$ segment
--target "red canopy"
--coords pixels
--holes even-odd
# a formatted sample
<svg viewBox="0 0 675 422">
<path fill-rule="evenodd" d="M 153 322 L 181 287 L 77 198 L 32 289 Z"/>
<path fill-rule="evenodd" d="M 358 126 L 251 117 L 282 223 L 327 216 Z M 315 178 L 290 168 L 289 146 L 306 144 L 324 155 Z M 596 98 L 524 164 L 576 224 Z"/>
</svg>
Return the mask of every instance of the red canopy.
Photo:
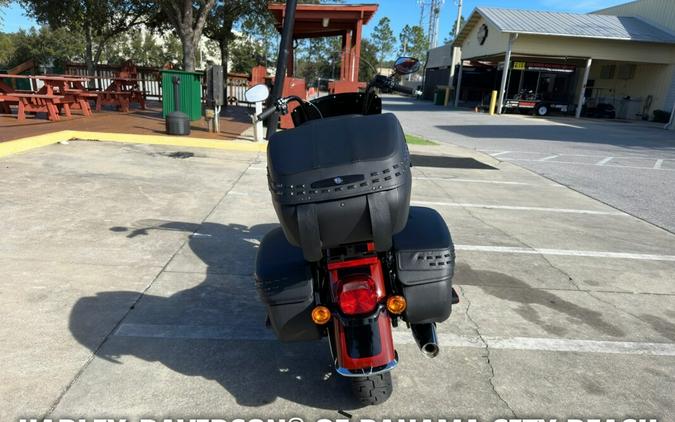
<svg viewBox="0 0 675 422">
<path fill-rule="evenodd" d="M 355 91 L 358 83 L 358 71 L 359 67 L 362 30 L 362 26 L 368 23 L 379 7 L 375 4 L 299 4 L 296 9 L 293 39 L 311 38 L 337 36 L 342 37 L 341 68 L 340 81 L 349 82 L 350 91 Z M 268 7 L 275 19 L 275 25 L 278 30 L 282 29 L 285 7 L 285 3 L 271 3 Z M 288 74 L 292 76 L 293 72 L 293 56 L 291 51 L 289 62 Z"/>
</svg>

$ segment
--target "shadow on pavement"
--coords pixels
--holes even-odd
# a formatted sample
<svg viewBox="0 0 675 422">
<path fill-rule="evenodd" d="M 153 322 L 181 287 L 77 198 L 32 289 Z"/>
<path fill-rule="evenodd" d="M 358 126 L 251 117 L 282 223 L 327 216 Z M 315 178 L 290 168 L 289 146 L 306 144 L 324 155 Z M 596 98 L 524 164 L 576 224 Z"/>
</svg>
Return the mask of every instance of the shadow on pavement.
<svg viewBox="0 0 675 422">
<path fill-rule="evenodd" d="M 580 325 L 585 325 L 605 335 L 613 337 L 623 337 L 627 334 L 615 325 L 604 320 L 602 313 L 596 310 L 585 308 L 577 304 L 564 299 L 548 290 L 533 288 L 525 282 L 509 275 L 493 271 L 475 270 L 470 265 L 459 263 L 456 268 L 456 274 L 453 281 L 458 284 L 475 285 L 485 293 L 497 298 L 516 304 L 514 311 L 524 319 L 540 327 L 551 335 L 562 337 L 568 334 L 569 326 L 576 327 Z M 554 312 L 564 314 L 566 318 L 550 318 L 540 315 L 540 307 L 545 307 Z"/>
<path fill-rule="evenodd" d="M 338 410 L 362 407 L 351 397 L 347 382 L 334 374 L 328 344 L 324 342 L 281 344 L 264 325 L 265 311 L 257 296 L 252 277 L 258 242 L 276 224 L 267 224 L 250 227 L 235 224 L 225 225 L 210 223 L 200 224 L 146 220 L 131 228 L 113 226 L 110 230 L 131 239 L 146 235 L 151 243 L 154 232 L 167 230 L 190 233 L 189 246 L 194 255 L 206 266 L 205 273 L 195 273 L 193 262 L 190 272 L 166 270 L 144 295 L 133 291 L 108 291 L 79 299 L 71 311 L 69 325 L 72 335 L 83 345 L 95 352 L 98 358 L 121 364 L 120 357 L 129 355 L 150 362 L 159 362 L 174 371 L 189 376 L 196 376 L 216 381 L 243 406 L 261 406 L 281 398 L 311 407 Z M 121 323 L 110 337 L 101 332 L 103 326 L 107 330 L 121 319 Z M 195 287 L 183 288 L 195 279 Z"/>
<path fill-rule="evenodd" d="M 669 150 L 675 150 L 675 143 L 664 139 L 663 130 L 652 130 L 657 139 L 649 137 L 650 128 L 633 127 L 630 131 L 618 133 L 615 128 L 606 126 L 608 131 L 603 136 L 601 127 L 594 127 L 592 131 L 584 127 L 575 127 L 559 125 L 529 125 L 525 124 L 503 125 L 491 125 L 453 125 L 435 126 L 438 128 L 456 134 L 475 139 L 494 139 L 533 140 L 567 142 L 582 142 L 592 144 L 605 144 L 630 148 Z"/>
</svg>

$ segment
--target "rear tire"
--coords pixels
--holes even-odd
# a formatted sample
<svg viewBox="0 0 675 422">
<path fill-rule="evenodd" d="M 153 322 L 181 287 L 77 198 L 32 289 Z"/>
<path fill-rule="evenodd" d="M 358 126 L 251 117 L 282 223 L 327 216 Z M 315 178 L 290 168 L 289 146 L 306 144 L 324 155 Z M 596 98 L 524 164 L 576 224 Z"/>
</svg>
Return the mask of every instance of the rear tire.
<svg viewBox="0 0 675 422">
<path fill-rule="evenodd" d="M 351 378 L 352 391 L 355 397 L 361 403 L 365 405 L 378 405 L 383 403 L 391 396 L 393 389 L 391 374 L 390 372 L 385 372 L 385 373 L 364 377 Z"/>
</svg>

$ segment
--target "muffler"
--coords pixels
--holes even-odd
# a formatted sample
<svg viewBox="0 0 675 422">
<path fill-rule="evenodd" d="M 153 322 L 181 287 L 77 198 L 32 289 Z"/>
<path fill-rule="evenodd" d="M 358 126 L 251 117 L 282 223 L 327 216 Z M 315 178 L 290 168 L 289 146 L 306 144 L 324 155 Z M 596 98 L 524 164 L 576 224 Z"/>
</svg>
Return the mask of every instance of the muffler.
<svg viewBox="0 0 675 422">
<path fill-rule="evenodd" d="M 428 323 L 424 324 L 411 324 L 411 329 L 416 342 L 422 353 L 429 358 L 433 358 L 437 356 L 440 350 L 438 344 L 435 327 L 435 323 Z"/>
</svg>

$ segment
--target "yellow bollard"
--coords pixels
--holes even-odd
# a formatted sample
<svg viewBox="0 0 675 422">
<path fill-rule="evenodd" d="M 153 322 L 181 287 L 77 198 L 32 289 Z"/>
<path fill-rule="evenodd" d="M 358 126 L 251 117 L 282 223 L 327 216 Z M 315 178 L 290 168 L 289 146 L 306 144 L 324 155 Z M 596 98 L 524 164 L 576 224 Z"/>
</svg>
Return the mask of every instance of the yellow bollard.
<svg viewBox="0 0 675 422">
<path fill-rule="evenodd" d="M 490 104 L 489 109 L 489 113 L 490 115 L 494 115 L 495 114 L 495 110 L 497 98 L 497 90 L 493 90 L 491 96 Z"/>
</svg>

